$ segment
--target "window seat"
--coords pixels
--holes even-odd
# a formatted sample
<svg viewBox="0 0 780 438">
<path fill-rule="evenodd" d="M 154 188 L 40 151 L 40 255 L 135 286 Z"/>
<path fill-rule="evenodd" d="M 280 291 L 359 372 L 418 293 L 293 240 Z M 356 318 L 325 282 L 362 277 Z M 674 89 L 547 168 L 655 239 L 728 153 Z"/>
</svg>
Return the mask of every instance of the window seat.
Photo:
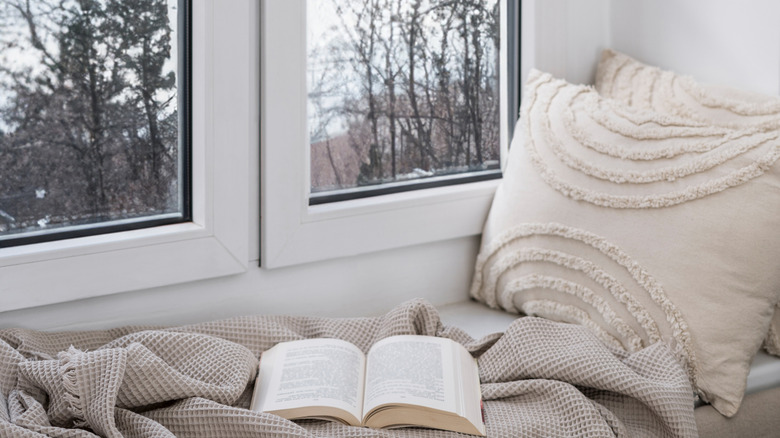
<svg viewBox="0 0 780 438">
<path fill-rule="evenodd" d="M 502 332 L 519 316 L 491 308 L 477 302 L 467 300 L 438 307 L 441 319 L 444 324 L 460 327 L 476 339 L 495 332 Z M 747 395 L 771 388 L 780 387 L 780 358 L 768 354 L 762 350 L 754 358 L 747 380 Z"/>
<path fill-rule="evenodd" d="M 741 436 L 764 437 L 776 436 L 780 427 L 780 418 L 776 414 L 780 409 L 780 358 L 768 354 L 762 350 L 754 358 L 747 380 L 746 396 L 739 412 L 732 418 L 723 417 L 709 405 L 700 406 L 695 410 L 697 426 L 701 437 L 730 437 Z M 498 310 L 489 308 L 483 304 L 468 300 L 437 307 L 443 324 L 460 327 L 475 339 L 492 333 L 504 331 L 519 316 Z"/>
</svg>

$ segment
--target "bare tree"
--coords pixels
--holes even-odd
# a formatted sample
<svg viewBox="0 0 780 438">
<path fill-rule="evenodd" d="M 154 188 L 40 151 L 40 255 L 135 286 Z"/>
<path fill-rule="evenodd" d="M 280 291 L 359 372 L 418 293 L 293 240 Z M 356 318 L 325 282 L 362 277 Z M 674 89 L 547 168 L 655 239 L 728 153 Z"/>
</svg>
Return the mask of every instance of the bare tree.
<svg viewBox="0 0 780 438">
<path fill-rule="evenodd" d="M 498 125 L 497 68 L 493 64 L 497 59 L 498 21 L 496 0 L 330 0 L 339 22 L 325 39 L 332 50 L 311 52 L 309 61 L 321 65 L 348 59 L 349 71 L 341 71 L 343 95 L 337 109 L 344 120 L 352 147 L 363 154 L 364 160 L 356 185 L 371 184 L 423 175 L 443 174 L 482 168 L 498 154 Z M 310 94 L 310 100 L 320 98 L 315 94 Z"/>
</svg>

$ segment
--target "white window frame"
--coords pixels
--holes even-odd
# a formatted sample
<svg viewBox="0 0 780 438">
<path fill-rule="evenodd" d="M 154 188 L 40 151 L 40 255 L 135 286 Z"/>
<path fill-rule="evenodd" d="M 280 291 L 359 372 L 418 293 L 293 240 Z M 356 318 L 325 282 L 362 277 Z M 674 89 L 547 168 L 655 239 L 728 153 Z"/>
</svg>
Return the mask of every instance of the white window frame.
<svg viewBox="0 0 780 438">
<path fill-rule="evenodd" d="M 267 268 L 274 268 L 480 234 L 495 190 L 500 180 L 487 181 L 400 193 L 313 206 L 309 206 L 310 176 L 310 150 L 307 124 L 306 43 L 306 0 L 269 0 L 262 3 L 261 124 L 261 210 L 262 214 L 261 265 Z M 508 107 L 504 103 L 508 95 L 508 76 L 503 73 L 500 77 L 501 113 L 501 158 L 503 170 L 508 144 Z M 507 19 L 507 0 L 499 0 L 501 4 L 502 41 L 506 41 Z M 507 44 L 500 47 L 501 72 L 507 72 Z"/>
<path fill-rule="evenodd" d="M 166 226 L 0 249 L 0 312 L 240 273 L 246 270 L 256 246 L 251 244 L 250 218 L 257 218 L 250 210 L 250 184 L 251 157 L 257 157 L 250 151 L 258 145 L 258 7 L 252 0 L 233 1 L 193 0 L 192 23 L 192 222 Z"/>
</svg>

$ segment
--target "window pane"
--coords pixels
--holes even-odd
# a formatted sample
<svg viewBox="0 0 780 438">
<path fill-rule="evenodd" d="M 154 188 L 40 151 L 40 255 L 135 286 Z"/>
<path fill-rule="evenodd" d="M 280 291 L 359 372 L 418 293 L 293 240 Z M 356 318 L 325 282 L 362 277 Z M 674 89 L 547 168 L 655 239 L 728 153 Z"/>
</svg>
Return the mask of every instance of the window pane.
<svg viewBox="0 0 780 438">
<path fill-rule="evenodd" d="M 184 0 L 38 0 L 30 2 L 13 0 L 0 3 L 0 245 L 6 246 L 27 238 L 50 240 L 63 237 L 58 232 L 85 234 L 106 231 L 107 227 L 127 229 L 153 224 L 181 221 L 188 216 L 185 193 L 186 179 L 180 161 L 186 152 L 180 145 L 185 144 L 179 88 L 183 85 L 180 56 L 181 23 L 185 23 L 187 4 Z"/>
<path fill-rule="evenodd" d="M 311 146 L 311 188 L 313 193 L 490 170 L 499 169 L 499 2 L 492 0 L 308 0 L 308 116 Z"/>
</svg>

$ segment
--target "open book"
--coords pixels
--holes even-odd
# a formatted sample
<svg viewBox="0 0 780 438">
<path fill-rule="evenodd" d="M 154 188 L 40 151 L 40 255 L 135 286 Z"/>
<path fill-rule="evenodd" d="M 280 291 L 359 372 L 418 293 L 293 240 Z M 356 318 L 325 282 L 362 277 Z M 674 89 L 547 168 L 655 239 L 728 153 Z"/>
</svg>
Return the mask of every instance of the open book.
<svg viewBox="0 0 780 438">
<path fill-rule="evenodd" d="M 250 409 L 276 414 L 287 419 L 315 418 L 339 421 L 349 425 L 382 428 L 413 426 L 441 429 L 485 436 L 485 428 L 482 416 L 480 385 L 476 360 L 459 344 L 449 339 L 425 336 L 404 335 L 386 338 L 374 344 L 366 355 L 350 342 L 334 339 L 312 339 L 280 343 L 263 353 Z"/>
</svg>

